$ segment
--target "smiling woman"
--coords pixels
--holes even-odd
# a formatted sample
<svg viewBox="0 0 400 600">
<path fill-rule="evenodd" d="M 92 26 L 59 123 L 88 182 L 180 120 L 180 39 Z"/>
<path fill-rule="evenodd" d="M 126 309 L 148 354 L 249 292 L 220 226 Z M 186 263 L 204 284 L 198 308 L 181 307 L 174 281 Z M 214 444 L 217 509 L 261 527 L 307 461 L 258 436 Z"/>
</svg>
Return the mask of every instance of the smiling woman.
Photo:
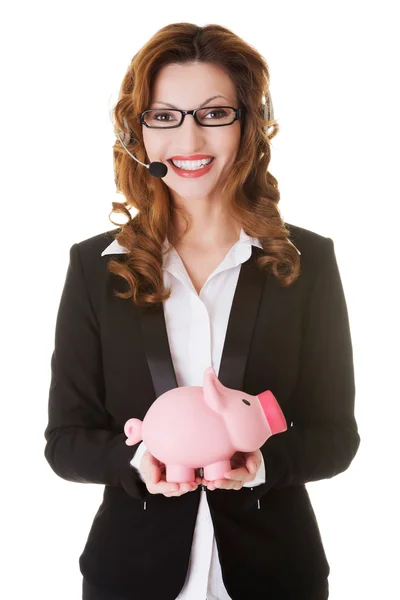
<svg viewBox="0 0 400 600">
<path fill-rule="evenodd" d="M 346 303 L 332 240 L 309 230 L 283 222 L 278 207 L 280 196 L 276 179 L 269 171 L 271 140 L 279 128 L 264 100 L 269 97 L 269 72 L 264 58 L 250 45 L 223 26 L 176 23 L 159 30 L 133 58 L 122 83 L 119 100 L 114 109 L 116 140 L 114 147 L 115 183 L 127 201 L 113 207 L 128 217 L 127 224 L 74 244 L 57 315 L 55 346 L 52 358 L 45 456 L 55 472 L 69 482 L 104 484 L 104 494 L 79 561 L 83 582 L 83 600 L 203 600 L 207 597 L 219 600 L 327 600 L 329 565 L 305 483 L 334 477 L 348 468 L 361 443 L 354 414 L 355 387 L 351 337 Z M 182 432 L 190 422 L 202 442 L 215 426 L 215 414 L 225 415 L 213 436 L 229 440 L 231 457 L 213 456 L 190 465 L 189 481 L 165 481 L 166 466 L 134 437 L 127 445 L 124 426 L 128 419 L 141 421 L 164 391 L 203 384 L 204 369 L 212 366 L 222 386 L 240 391 L 232 415 L 246 409 L 242 401 L 270 389 L 290 427 L 272 436 L 259 448 L 239 446 L 230 430 L 226 405 L 216 387 L 210 398 L 209 432 L 189 408 L 185 389 L 181 389 L 187 413 Z M 155 176 L 131 157 L 168 164 L 166 176 Z M 223 459 L 224 478 L 211 481 L 192 475 L 200 467 L 209 478 L 222 475 L 211 468 Z M 250 427 L 252 433 L 260 423 L 258 417 Z M 186 438 L 189 448 L 193 444 L 194 433 Z M 128 207 L 138 211 L 132 219 Z M 172 431 L 164 418 L 161 426 Z"/>
</svg>

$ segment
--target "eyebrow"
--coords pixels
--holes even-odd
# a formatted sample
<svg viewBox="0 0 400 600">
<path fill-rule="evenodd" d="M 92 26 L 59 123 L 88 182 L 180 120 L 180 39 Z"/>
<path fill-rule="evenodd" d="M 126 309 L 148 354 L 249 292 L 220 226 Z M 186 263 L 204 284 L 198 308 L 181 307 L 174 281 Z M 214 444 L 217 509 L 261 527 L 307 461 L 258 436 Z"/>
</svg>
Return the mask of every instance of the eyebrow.
<svg viewBox="0 0 400 600">
<path fill-rule="evenodd" d="M 227 98 L 223 96 L 218 95 L 209 98 L 200 105 L 200 107 L 206 106 L 209 102 L 217 98 L 223 98 L 229 102 Z M 168 106 L 173 109 L 177 109 L 177 107 L 169 103 L 160 101 L 154 101 L 153 104 L 155 103 L 164 104 Z"/>
</svg>

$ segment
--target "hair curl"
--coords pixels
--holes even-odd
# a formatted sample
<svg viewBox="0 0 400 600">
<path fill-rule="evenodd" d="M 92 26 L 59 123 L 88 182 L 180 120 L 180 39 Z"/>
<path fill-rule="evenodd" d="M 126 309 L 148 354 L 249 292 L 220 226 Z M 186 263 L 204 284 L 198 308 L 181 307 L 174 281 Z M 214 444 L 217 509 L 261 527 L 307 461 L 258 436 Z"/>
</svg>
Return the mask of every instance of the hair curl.
<svg viewBox="0 0 400 600">
<path fill-rule="evenodd" d="M 126 131 L 124 119 L 133 134 L 126 147 L 143 162 L 149 162 L 144 146 L 139 115 L 150 106 L 152 83 L 159 70 L 166 65 L 197 62 L 212 63 L 223 69 L 235 83 L 240 107 L 245 108 L 244 119 L 240 119 L 241 133 L 240 150 L 237 154 L 230 176 L 224 186 L 222 197 L 229 212 L 248 235 L 259 238 L 266 254 L 258 257 L 257 264 L 260 269 L 272 272 L 284 288 L 291 285 L 300 275 L 300 260 L 297 250 L 288 240 L 290 233 L 281 217 L 278 207 L 280 196 L 276 178 L 268 171 L 271 153 L 270 140 L 280 131 L 276 120 L 264 121 L 263 102 L 268 97 L 269 71 L 266 61 L 256 50 L 227 28 L 214 24 L 202 27 L 189 23 L 174 23 L 161 28 L 140 50 L 133 58 L 123 79 L 118 101 L 113 110 L 115 135 L 121 130 Z M 129 220 L 117 230 L 115 238 L 128 252 L 127 261 L 109 260 L 108 271 L 127 280 L 128 292 L 114 293 L 121 298 L 132 298 L 133 303 L 139 306 L 153 305 L 168 299 L 172 290 L 164 288 L 162 269 L 163 259 L 162 245 L 166 238 L 173 244 L 178 238 L 173 221 L 173 211 L 181 210 L 172 205 L 169 189 L 161 179 L 153 177 L 148 171 L 131 158 L 117 138 L 113 147 L 114 175 L 117 192 L 122 193 L 127 201 L 121 203 L 113 202 L 113 212 L 125 214 Z M 137 209 L 136 215 L 132 218 L 127 206 Z"/>
</svg>

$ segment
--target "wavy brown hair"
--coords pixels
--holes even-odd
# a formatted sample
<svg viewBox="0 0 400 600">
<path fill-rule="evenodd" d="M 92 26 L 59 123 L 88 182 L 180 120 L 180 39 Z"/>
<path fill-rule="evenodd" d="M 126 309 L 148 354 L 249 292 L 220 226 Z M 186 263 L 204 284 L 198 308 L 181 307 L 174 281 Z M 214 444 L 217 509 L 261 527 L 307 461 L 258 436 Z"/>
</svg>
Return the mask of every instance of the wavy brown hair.
<svg viewBox="0 0 400 600">
<path fill-rule="evenodd" d="M 126 145 L 130 152 L 143 162 L 149 162 L 143 140 L 139 116 L 151 103 L 152 82 L 161 68 L 169 64 L 201 62 L 215 64 L 226 72 L 236 85 L 238 107 L 245 109 L 244 118 L 240 120 L 241 133 L 240 148 L 222 192 L 222 202 L 231 215 L 241 226 L 248 235 L 259 238 L 266 254 L 258 257 L 257 264 L 260 269 L 272 272 L 283 287 L 291 285 L 300 274 L 300 260 L 297 250 L 288 240 L 289 234 L 278 208 L 280 196 L 276 179 L 268 170 L 271 155 L 270 140 L 280 131 L 276 120 L 264 121 L 264 102 L 268 95 L 270 77 L 266 61 L 256 50 L 227 28 L 214 24 L 201 27 L 191 23 L 176 23 L 161 27 L 133 58 L 123 79 L 118 101 L 113 110 L 114 132 L 117 136 L 120 130 L 126 132 L 125 122 L 130 128 L 130 140 Z M 131 158 L 117 138 L 113 148 L 115 181 L 117 189 L 127 200 L 122 203 L 113 202 L 113 212 L 122 213 L 130 219 L 116 231 L 115 238 L 127 251 L 127 261 L 109 260 L 108 271 L 127 280 L 128 292 L 114 292 L 120 298 L 132 298 L 133 303 L 139 306 L 149 306 L 167 299 L 172 291 L 164 287 L 162 269 L 163 260 L 162 247 L 165 238 L 173 245 L 178 238 L 173 218 L 174 211 L 183 210 L 173 206 L 169 189 L 161 179 L 152 176 L 149 171 Z M 134 207 L 137 211 L 133 219 L 127 207 Z M 189 216 L 182 213 L 183 218 L 189 223 Z"/>
</svg>

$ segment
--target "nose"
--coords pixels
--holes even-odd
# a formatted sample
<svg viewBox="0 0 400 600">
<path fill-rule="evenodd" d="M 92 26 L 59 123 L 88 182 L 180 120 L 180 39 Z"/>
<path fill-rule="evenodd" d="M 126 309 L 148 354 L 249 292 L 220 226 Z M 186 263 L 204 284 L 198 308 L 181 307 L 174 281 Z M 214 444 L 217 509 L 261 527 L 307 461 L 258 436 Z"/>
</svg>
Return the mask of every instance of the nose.
<svg viewBox="0 0 400 600">
<path fill-rule="evenodd" d="M 287 425 L 285 417 L 273 393 L 269 390 L 257 395 L 260 402 L 270 427 L 272 434 L 280 433 L 287 430 Z"/>
<path fill-rule="evenodd" d="M 179 134 L 185 141 L 192 138 L 195 139 L 202 136 L 205 128 L 201 127 L 196 121 L 193 115 L 186 114 L 188 115 L 184 115 L 183 121 L 179 128 L 175 129 L 175 133 L 179 132 Z"/>
</svg>

